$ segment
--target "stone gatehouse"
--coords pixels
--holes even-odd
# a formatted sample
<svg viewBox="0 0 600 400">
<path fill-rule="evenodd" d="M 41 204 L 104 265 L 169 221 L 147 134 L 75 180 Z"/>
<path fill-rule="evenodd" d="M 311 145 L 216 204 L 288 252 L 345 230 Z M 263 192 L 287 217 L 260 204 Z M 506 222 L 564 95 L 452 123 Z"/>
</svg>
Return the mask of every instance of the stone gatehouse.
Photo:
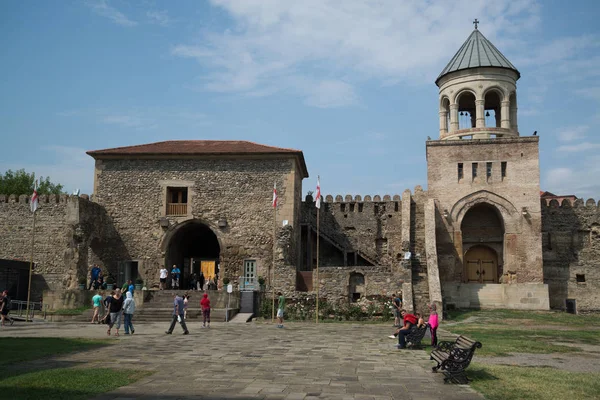
<svg viewBox="0 0 600 400">
<path fill-rule="evenodd" d="M 35 259 L 34 290 L 75 288 L 79 279 L 87 276 L 90 264 L 97 263 L 120 281 L 140 276 L 150 288 L 158 286 L 158 268 L 178 265 L 185 275 L 201 271 L 220 282 L 226 277 L 237 287 L 257 287 L 257 277 L 265 277 L 268 286 L 274 271 L 274 287 L 292 296 L 315 292 L 318 284 L 320 296 L 351 301 L 370 295 L 387 295 L 401 291 L 406 308 L 426 311 L 426 303 L 436 302 L 447 307 L 491 307 L 525 309 L 568 308 L 581 311 L 600 310 L 600 206 L 593 200 L 540 200 L 538 136 L 522 136 L 518 131 L 517 92 L 518 71 L 476 28 L 436 80 L 439 91 L 439 139 L 425 141 L 428 173 L 426 192 L 420 185 L 399 195 L 325 195 L 319 214 L 319 281 L 315 273 L 317 262 L 317 213 L 312 196 L 303 197 L 302 181 L 309 176 L 302 151 L 239 141 L 170 141 L 87 152 L 95 161 L 93 196 L 42 196 L 38 216 Z M 0 260 L 27 260 L 31 227 L 27 196 L 0 195 Z M 278 210 L 272 208 L 273 186 L 278 190 Z M 0 287 L 14 285 L 7 275 Z"/>
</svg>

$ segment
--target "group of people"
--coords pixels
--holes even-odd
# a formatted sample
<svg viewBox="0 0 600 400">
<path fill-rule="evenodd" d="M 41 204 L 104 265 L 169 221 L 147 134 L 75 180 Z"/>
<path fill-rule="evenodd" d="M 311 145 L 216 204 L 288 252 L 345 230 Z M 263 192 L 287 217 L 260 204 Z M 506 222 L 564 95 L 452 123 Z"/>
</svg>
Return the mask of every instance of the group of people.
<svg viewBox="0 0 600 400">
<path fill-rule="evenodd" d="M 90 277 L 90 282 L 88 286 L 88 290 L 91 290 L 93 287 L 93 290 L 105 290 L 107 286 L 105 279 L 104 274 L 102 270 L 97 264 L 93 264 L 91 268 Z"/>
<path fill-rule="evenodd" d="M 116 326 L 115 336 L 119 336 L 119 331 L 121 327 L 122 318 L 126 335 L 134 334 L 135 330 L 132 321 L 136 305 L 133 296 L 133 290 L 129 290 L 125 292 L 125 299 L 121 289 L 112 290 L 106 297 L 103 297 L 104 292 L 99 292 L 92 297 L 92 302 L 94 311 L 91 323 L 104 323 L 108 325 L 107 335 L 111 336 L 111 330 Z M 103 317 L 100 317 L 102 307 L 104 308 Z"/>
<path fill-rule="evenodd" d="M 435 303 L 430 304 L 429 307 L 430 314 L 427 322 L 426 323 L 420 313 L 411 314 L 402 308 L 402 303 L 400 298 L 396 294 L 392 294 L 392 302 L 394 309 L 394 317 L 395 315 L 394 327 L 398 328 L 390 338 L 398 338 L 398 343 L 397 348 L 402 349 L 406 348 L 406 338 L 414 328 L 422 328 L 428 323 L 431 335 L 431 346 L 437 346 L 437 330 L 439 323 L 438 316 Z M 402 318 L 402 324 L 400 324 L 400 318 Z"/>
<path fill-rule="evenodd" d="M 5 326 L 6 322 L 10 323 L 11 326 L 15 322 L 9 315 L 11 308 L 11 300 L 6 289 L 0 294 L 0 310 L 1 326 Z"/>
<path fill-rule="evenodd" d="M 171 289 L 177 290 L 181 288 L 181 278 L 182 274 L 180 268 L 174 264 L 170 272 L 165 267 L 161 267 L 159 271 L 159 289 L 163 290 L 167 289 L 167 284 L 170 274 Z M 202 271 L 199 274 L 193 273 L 187 276 L 188 290 L 217 290 L 217 281 L 218 279 L 215 275 L 214 279 L 206 279 Z"/>
</svg>

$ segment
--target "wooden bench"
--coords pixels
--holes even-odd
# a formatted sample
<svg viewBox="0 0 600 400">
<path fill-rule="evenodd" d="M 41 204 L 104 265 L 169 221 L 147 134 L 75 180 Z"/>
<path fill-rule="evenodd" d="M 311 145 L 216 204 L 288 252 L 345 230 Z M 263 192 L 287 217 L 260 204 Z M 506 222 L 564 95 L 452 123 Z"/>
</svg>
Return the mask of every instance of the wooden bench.
<svg viewBox="0 0 600 400">
<path fill-rule="evenodd" d="M 421 341 L 425 335 L 425 334 L 429 327 L 427 323 L 420 328 L 415 326 L 411 329 L 410 333 L 405 337 L 406 341 L 407 347 L 420 347 Z"/>
<path fill-rule="evenodd" d="M 445 376 L 444 381 L 463 384 L 470 382 L 465 373 L 465 370 L 469 365 L 472 359 L 476 348 L 481 348 L 482 344 L 478 342 L 461 335 L 454 342 L 448 341 L 443 341 L 431 352 L 430 359 L 437 362 L 437 366 L 432 368 L 433 372 L 437 372 L 438 370 L 442 370 Z"/>
</svg>

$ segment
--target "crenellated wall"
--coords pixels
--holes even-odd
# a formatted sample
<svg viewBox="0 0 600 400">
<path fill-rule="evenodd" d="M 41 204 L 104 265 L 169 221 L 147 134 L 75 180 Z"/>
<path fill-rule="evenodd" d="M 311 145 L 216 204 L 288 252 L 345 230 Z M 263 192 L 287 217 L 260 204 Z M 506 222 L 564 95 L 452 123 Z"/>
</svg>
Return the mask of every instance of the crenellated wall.
<svg viewBox="0 0 600 400">
<path fill-rule="evenodd" d="M 548 284 L 550 293 L 550 304 L 552 308 L 566 309 L 566 299 L 575 299 L 577 311 L 585 311 L 600 310 L 600 204 L 593 199 L 589 199 L 584 202 L 582 198 L 572 202 L 566 198 L 559 204 L 557 200 L 551 200 L 547 206 L 544 201 L 541 202 L 542 220 L 542 235 L 544 282 Z"/>
<path fill-rule="evenodd" d="M 78 280 L 88 274 L 88 256 L 90 239 L 103 237 L 103 243 L 108 243 L 111 236 L 103 208 L 90 201 L 88 195 L 75 196 L 59 195 L 40 195 L 36 216 L 35 237 L 33 258 L 35 266 L 32 282 L 32 299 L 38 299 L 43 290 L 52 289 L 77 288 Z M 2 239 L 0 246 L 0 259 L 30 261 L 31 243 L 33 221 L 33 215 L 30 210 L 30 196 L 0 195 L 0 235 Z M 99 254 L 113 251 L 111 246 L 99 247 Z"/>
</svg>

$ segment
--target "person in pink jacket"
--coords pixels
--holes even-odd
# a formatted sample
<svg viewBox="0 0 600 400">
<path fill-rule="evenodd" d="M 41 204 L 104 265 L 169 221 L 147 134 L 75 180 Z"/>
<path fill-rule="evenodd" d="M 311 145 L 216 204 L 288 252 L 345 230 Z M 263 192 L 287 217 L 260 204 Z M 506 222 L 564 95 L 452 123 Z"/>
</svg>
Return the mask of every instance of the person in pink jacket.
<svg viewBox="0 0 600 400">
<path fill-rule="evenodd" d="M 437 346 L 437 336 L 436 332 L 439 325 L 438 316 L 436 309 L 436 305 L 433 303 L 429 305 L 430 313 L 428 321 L 429 326 L 430 324 L 431 340 L 431 345 L 433 346 Z"/>
</svg>

